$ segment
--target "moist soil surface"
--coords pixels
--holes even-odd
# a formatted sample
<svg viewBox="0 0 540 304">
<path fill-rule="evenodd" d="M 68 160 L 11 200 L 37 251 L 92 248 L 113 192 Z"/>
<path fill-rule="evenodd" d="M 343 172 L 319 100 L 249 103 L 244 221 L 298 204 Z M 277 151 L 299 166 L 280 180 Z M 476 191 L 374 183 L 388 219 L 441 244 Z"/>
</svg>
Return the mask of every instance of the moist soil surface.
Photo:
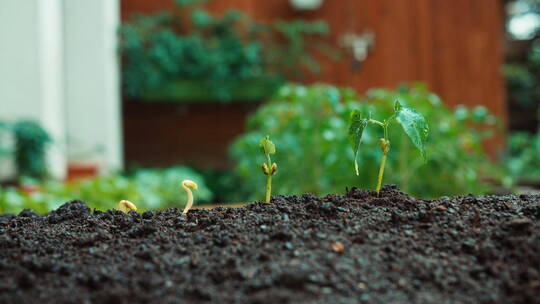
<svg viewBox="0 0 540 304">
<path fill-rule="evenodd" d="M 319 198 L 312 195 L 272 197 L 272 204 L 254 203 L 241 208 L 218 208 L 211 210 L 192 210 L 185 219 L 177 209 L 126 214 L 116 211 L 91 211 L 84 202 L 73 201 L 48 214 L 38 215 L 27 209 L 16 216 L 4 215 L 0 217 L 0 303 L 343 303 L 540 303 L 540 196 L 474 196 L 444 197 L 434 200 L 414 199 L 393 186 L 386 186 L 378 197 L 371 191 L 352 189 L 345 195 L 331 195 Z"/>
</svg>

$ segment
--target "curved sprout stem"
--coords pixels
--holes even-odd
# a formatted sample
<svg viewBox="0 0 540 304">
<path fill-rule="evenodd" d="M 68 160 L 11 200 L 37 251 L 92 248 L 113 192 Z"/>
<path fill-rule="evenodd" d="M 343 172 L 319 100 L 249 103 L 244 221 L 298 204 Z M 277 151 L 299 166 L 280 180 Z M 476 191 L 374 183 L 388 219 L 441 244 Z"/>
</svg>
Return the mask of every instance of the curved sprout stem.
<svg viewBox="0 0 540 304">
<path fill-rule="evenodd" d="M 193 194 L 191 190 L 191 189 L 195 190 L 199 189 L 196 183 L 190 180 L 185 180 L 181 182 L 181 187 L 186 191 L 187 195 L 187 200 L 186 205 L 182 213 L 182 216 L 187 216 L 188 211 L 190 210 L 193 204 Z"/>
<path fill-rule="evenodd" d="M 137 209 L 136 205 L 131 202 L 127 200 L 122 200 L 118 203 L 118 207 L 117 210 L 119 210 L 125 213 L 128 213 L 128 210 L 135 211 L 137 211 Z"/>
</svg>

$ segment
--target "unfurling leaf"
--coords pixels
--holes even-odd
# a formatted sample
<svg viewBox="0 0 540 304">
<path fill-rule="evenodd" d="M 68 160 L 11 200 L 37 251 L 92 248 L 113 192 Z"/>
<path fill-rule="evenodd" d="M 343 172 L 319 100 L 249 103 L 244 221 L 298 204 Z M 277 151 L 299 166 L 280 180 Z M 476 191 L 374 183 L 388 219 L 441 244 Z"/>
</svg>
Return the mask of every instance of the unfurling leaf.
<svg viewBox="0 0 540 304">
<path fill-rule="evenodd" d="M 276 153 L 276 151 L 274 143 L 269 139 L 269 135 L 267 135 L 260 140 L 259 146 L 261 149 L 261 150 L 265 155 L 274 154 Z"/>
<path fill-rule="evenodd" d="M 348 139 L 354 154 L 354 161 L 356 173 L 358 176 L 359 174 L 358 166 L 357 162 L 357 158 L 359 147 L 363 132 L 366 126 L 367 126 L 368 120 L 362 117 L 360 110 L 353 110 L 350 117 L 349 126 Z"/>
<path fill-rule="evenodd" d="M 413 143 L 415 147 L 419 150 L 425 162 L 426 159 L 425 144 L 427 140 L 429 133 L 429 128 L 427 123 L 423 115 L 419 113 L 415 110 L 411 108 L 403 106 L 397 101 L 396 102 L 395 108 L 396 114 L 396 119 L 401 125 L 406 133 Z"/>
</svg>

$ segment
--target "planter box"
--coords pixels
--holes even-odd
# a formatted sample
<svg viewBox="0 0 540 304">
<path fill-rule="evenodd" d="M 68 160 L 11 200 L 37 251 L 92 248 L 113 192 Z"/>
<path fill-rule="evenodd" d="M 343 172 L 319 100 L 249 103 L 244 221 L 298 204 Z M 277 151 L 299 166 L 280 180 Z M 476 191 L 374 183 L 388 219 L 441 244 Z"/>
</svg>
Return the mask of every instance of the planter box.
<svg viewBox="0 0 540 304">
<path fill-rule="evenodd" d="M 242 81 L 228 87 L 227 94 L 223 95 L 205 82 L 197 81 L 178 80 L 164 85 L 158 89 L 146 91 L 142 99 L 124 99 L 123 111 L 125 164 L 149 166 L 169 166 L 175 164 L 185 164 L 205 167 L 226 168 L 230 166 L 227 150 L 230 143 L 239 135 L 243 133 L 246 117 L 260 105 L 261 101 L 272 95 L 282 85 L 282 79 L 275 77 L 266 76 Z"/>
<path fill-rule="evenodd" d="M 249 113 L 255 110 L 261 102 L 223 104 L 219 103 L 149 103 L 138 100 L 125 100 L 123 111 L 124 147 L 126 164 L 133 164 L 147 166 L 169 166 L 175 164 L 183 164 L 207 167 L 226 168 L 230 166 L 227 150 L 229 145 L 236 137 L 244 132 L 245 120 Z"/>
<path fill-rule="evenodd" d="M 200 81 L 180 80 L 168 83 L 156 89 L 149 90 L 144 93 L 141 102 L 160 103 L 208 103 L 212 104 L 217 102 L 228 103 L 232 101 L 237 102 L 245 102 L 250 103 L 259 101 L 267 98 L 273 95 L 276 90 L 284 83 L 280 78 L 267 76 L 236 82 L 225 87 L 210 86 L 207 82 Z"/>
<path fill-rule="evenodd" d="M 67 181 L 70 181 L 80 179 L 89 179 L 93 178 L 97 176 L 99 171 L 99 165 L 91 163 L 69 163 L 67 170 Z"/>
</svg>

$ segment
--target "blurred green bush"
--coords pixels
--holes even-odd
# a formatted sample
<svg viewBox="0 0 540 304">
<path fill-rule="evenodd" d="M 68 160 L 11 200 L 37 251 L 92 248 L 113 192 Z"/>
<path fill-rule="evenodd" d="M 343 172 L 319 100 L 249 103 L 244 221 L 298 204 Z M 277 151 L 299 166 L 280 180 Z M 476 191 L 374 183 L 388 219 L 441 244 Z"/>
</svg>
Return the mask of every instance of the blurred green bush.
<svg viewBox="0 0 540 304">
<path fill-rule="evenodd" d="M 12 156 L 14 157 L 18 178 L 29 177 L 38 179 L 42 179 L 48 177 L 48 171 L 46 159 L 46 152 L 48 145 L 53 141 L 47 131 L 42 128 L 39 123 L 29 120 L 20 120 L 13 123 L 0 121 L 0 157 L 7 156 Z"/>
<path fill-rule="evenodd" d="M 26 191 L 13 188 L 0 188 L 0 209 L 6 213 L 15 213 L 27 208 L 32 209 L 41 214 L 57 208 L 65 202 L 77 199 L 87 202 L 90 207 L 102 210 L 112 209 L 116 208 L 119 201 L 123 199 L 129 200 L 136 204 L 140 212 L 150 209 L 162 209 L 170 207 L 183 208 L 186 200 L 186 192 L 180 188 L 180 182 L 184 179 L 191 179 L 199 185 L 199 189 L 195 193 L 195 203 L 202 201 L 210 201 L 212 194 L 201 175 L 191 169 L 184 167 L 175 167 L 166 169 L 142 169 L 129 176 L 117 174 L 105 177 L 100 177 L 90 180 L 76 181 L 69 183 L 63 183 L 55 181 L 33 184 L 26 183 L 23 187 Z"/>
<path fill-rule="evenodd" d="M 427 145 L 428 161 L 426 165 L 407 137 L 394 134 L 399 128 L 390 133 L 392 148 L 387 164 L 385 184 L 394 183 L 410 194 L 422 197 L 433 197 L 471 193 L 478 194 L 485 193 L 490 187 L 481 180 L 484 173 L 496 170 L 487 160 L 481 144 L 484 139 L 490 136 L 487 126 L 495 126 L 497 121 L 483 106 L 470 109 L 458 106 L 453 112 L 434 94 L 428 91 L 424 84 L 401 86 L 395 90 L 372 89 L 361 100 L 353 91 L 322 84 L 310 86 L 290 85 L 281 88 L 278 94 L 249 118 L 247 125 L 247 133 L 238 138 L 231 146 L 230 152 L 236 162 L 235 173 L 239 180 L 239 187 L 230 200 L 262 200 L 264 193 L 264 176 L 260 171 L 260 165 L 263 161 L 258 150 L 258 142 L 263 135 L 270 134 L 276 145 L 277 153 L 273 159 L 280 167 L 273 184 L 275 194 L 299 194 L 308 192 L 320 195 L 330 193 L 343 193 L 346 187 L 374 188 L 380 159 L 378 141 L 381 136 L 376 128 L 366 129 L 362 141 L 359 156 L 360 176 L 355 175 L 353 165 L 353 155 L 347 140 L 348 118 L 352 109 L 360 109 L 376 118 L 390 116 L 395 100 L 416 109 L 426 117 L 430 126 L 430 138 Z"/>
<path fill-rule="evenodd" d="M 259 98 L 268 96 L 281 84 L 283 77 L 296 76 L 302 69 L 318 70 L 319 66 L 310 54 L 311 49 L 327 49 L 320 38 L 329 32 L 327 24 L 321 21 L 280 21 L 270 24 L 255 21 L 239 10 L 229 10 L 219 16 L 209 13 L 202 5 L 203 1 L 175 1 L 177 10 L 169 12 L 156 13 L 149 15 L 135 15 L 120 27 L 120 49 L 123 59 L 122 79 L 124 92 L 127 96 L 150 99 L 163 99 L 171 95 L 184 94 L 189 100 L 210 98 L 226 101 L 231 100 L 231 94 L 240 92 L 242 97 L 248 98 L 262 94 Z M 251 93 L 245 96 L 240 88 L 244 84 Z"/>
<path fill-rule="evenodd" d="M 526 132 L 514 132 L 509 136 L 508 141 L 507 153 L 505 161 L 505 166 L 509 175 L 512 179 L 512 183 L 521 182 L 540 182 L 540 132 L 534 135 Z"/>
<path fill-rule="evenodd" d="M 19 177 L 45 178 L 48 174 L 46 159 L 46 150 L 47 146 L 52 140 L 48 133 L 37 123 L 33 121 L 22 120 L 17 122 L 12 126 L 12 130 L 15 140 L 15 160 L 17 168 L 17 173 Z"/>
<path fill-rule="evenodd" d="M 533 131 L 540 128 L 540 88 L 539 84 L 540 80 L 540 41 L 535 41 L 531 46 L 526 58 L 515 59 L 504 65 L 503 71 L 506 79 L 507 94 L 509 107 L 510 121 L 510 127 L 514 129 Z"/>
<path fill-rule="evenodd" d="M 9 146 L 8 137 L 9 137 L 11 132 L 8 124 L 2 121 L 0 121 L 0 157 L 8 155 L 11 155 L 12 151 L 11 147 Z"/>
</svg>

